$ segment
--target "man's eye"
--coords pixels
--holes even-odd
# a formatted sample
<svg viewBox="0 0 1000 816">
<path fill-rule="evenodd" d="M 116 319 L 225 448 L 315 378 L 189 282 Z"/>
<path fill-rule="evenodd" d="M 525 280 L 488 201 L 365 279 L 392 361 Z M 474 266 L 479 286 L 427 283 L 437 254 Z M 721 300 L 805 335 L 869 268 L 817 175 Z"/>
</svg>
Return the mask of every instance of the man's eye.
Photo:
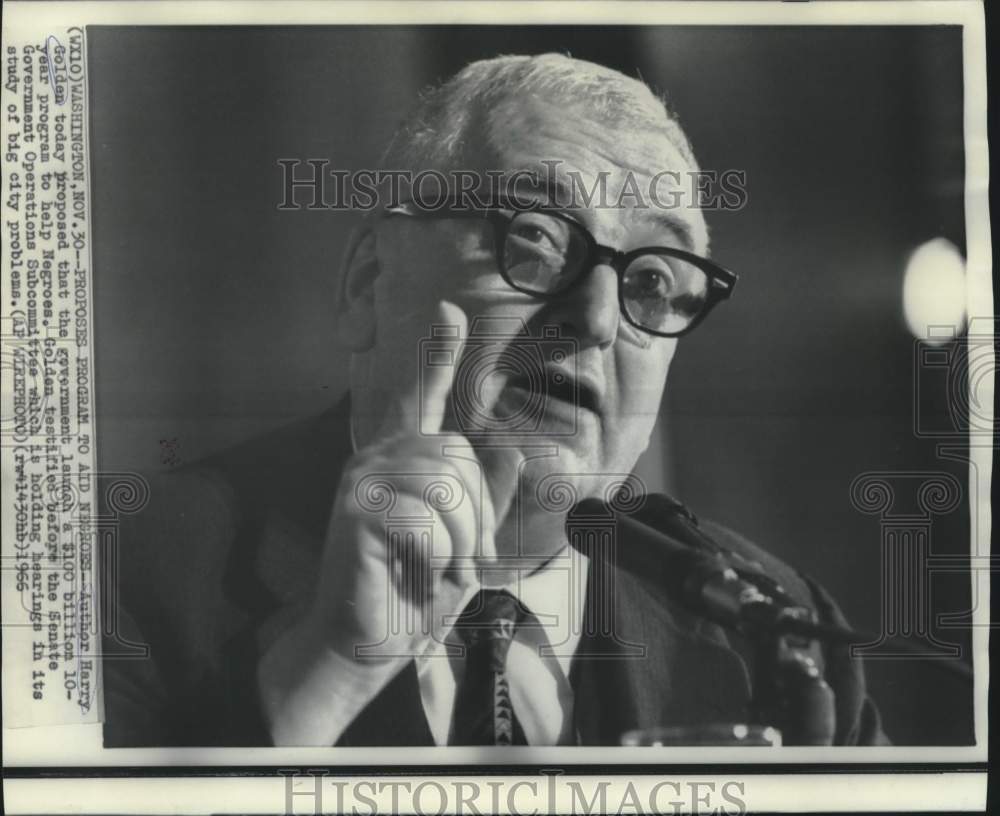
<svg viewBox="0 0 1000 816">
<path fill-rule="evenodd" d="M 560 251 L 560 247 L 555 238 L 547 231 L 541 227 L 530 224 L 517 224 L 511 231 L 514 237 L 530 243 L 544 250 L 557 252 Z"/>
<path fill-rule="evenodd" d="M 541 253 L 546 256 L 553 255 L 560 256 L 564 254 L 570 241 L 569 226 L 558 219 L 544 214 L 530 213 L 516 216 L 509 227 L 508 236 L 523 249 Z"/>
<path fill-rule="evenodd" d="M 515 231 L 517 235 L 528 240 L 536 243 L 548 238 L 547 234 L 540 228 L 531 226 L 524 226 L 519 228 Z"/>
<path fill-rule="evenodd" d="M 644 269 L 631 271 L 626 280 L 627 296 L 638 298 L 668 298 L 674 287 L 673 277 L 663 270 L 648 268 Z"/>
</svg>

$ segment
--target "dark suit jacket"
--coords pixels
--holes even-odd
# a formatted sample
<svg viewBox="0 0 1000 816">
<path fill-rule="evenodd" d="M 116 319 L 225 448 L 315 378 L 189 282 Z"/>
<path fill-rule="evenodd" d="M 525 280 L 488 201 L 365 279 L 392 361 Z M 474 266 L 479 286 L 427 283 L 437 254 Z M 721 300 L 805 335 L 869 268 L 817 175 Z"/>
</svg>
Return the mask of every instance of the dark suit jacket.
<svg viewBox="0 0 1000 816">
<path fill-rule="evenodd" d="M 149 659 L 105 658 L 106 746 L 270 745 L 256 698 L 256 665 L 260 654 L 305 603 L 310 593 L 341 469 L 350 455 L 346 400 L 330 411 L 153 481 L 148 507 L 122 518 L 117 548 L 117 588 L 106 587 L 117 620 L 104 648 L 107 655 L 131 650 L 127 643 L 148 643 Z M 581 640 L 570 674 L 575 693 L 575 725 L 581 744 L 618 745 L 621 734 L 631 728 L 746 721 L 750 693 L 749 652 L 718 627 L 677 606 L 642 581 L 623 572 L 616 575 L 610 608 L 588 596 L 585 614 L 597 616 Z M 415 667 L 411 662 L 356 719 L 339 745 L 433 745 L 419 695 Z M 870 744 L 884 741 L 874 707 L 868 701 L 859 662 L 850 660 L 845 648 L 818 649 L 813 651 L 837 697 L 836 744 Z M 825 592 L 765 552 L 719 526 L 701 524 L 723 546 L 761 563 L 797 600 L 816 609 L 824 621 L 843 622 L 841 614 Z"/>
</svg>

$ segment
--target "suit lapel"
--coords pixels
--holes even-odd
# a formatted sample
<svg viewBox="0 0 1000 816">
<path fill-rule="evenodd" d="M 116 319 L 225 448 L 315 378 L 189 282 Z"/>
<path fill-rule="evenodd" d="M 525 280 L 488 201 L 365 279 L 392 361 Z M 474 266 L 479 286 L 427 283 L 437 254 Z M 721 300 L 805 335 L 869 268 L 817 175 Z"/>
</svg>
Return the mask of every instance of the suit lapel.
<svg viewBox="0 0 1000 816">
<path fill-rule="evenodd" d="M 311 596 L 316 569 L 322 554 L 330 514 L 343 467 L 351 455 L 349 398 L 345 397 L 326 413 L 273 435 L 262 448 L 231 453 L 223 465 L 241 500 L 239 541 L 230 564 L 227 584 L 232 598 L 249 609 L 257 610 L 256 621 L 273 616 L 286 617 Z"/>
<path fill-rule="evenodd" d="M 430 746 L 435 744 L 424 710 L 415 662 L 410 661 L 367 706 L 354 720 L 338 742 L 337 746 Z"/>
<path fill-rule="evenodd" d="M 690 726 L 715 722 L 745 722 L 750 688 L 746 665 L 732 649 L 719 628 L 671 604 L 640 581 L 620 570 L 607 575 L 608 567 L 600 562 L 592 562 L 585 613 L 585 629 L 570 673 L 575 697 L 574 715 L 579 741 L 583 744 L 618 745 L 624 731 L 661 726 Z"/>
</svg>

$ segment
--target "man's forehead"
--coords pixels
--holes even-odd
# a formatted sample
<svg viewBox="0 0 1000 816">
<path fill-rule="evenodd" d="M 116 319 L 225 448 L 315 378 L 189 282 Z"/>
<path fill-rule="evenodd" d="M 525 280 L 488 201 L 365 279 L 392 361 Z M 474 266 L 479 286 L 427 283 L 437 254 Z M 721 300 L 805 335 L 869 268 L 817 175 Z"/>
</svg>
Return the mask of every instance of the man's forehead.
<svg viewBox="0 0 1000 816">
<path fill-rule="evenodd" d="M 687 171 L 695 168 L 668 136 L 668 121 L 664 113 L 658 117 L 652 113 L 632 119 L 617 117 L 609 120 L 598 108 L 575 102 L 562 102 L 534 96 L 509 100 L 490 112 L 487 137 L 493 152 L 502 155 L 550 152 L 554 154 L 545 158 L 573 161 L 580 165 L 578 169 L 623 174 L 627 172 L 653 174 L 661 170 Z"/>
<path fill-rule="evenodd" d="M 686 246 L 699 250 L 708 242 L 703 217 L 697 206 L 695 185 L 691 176 L 697 170 L 666 134 L 666 120 L 662 130 L 640 125 L 632 127 L 607 123 L 579 104 L 561 105 L 534 98 L 509 103 L 491 117 L 489 153 L 506 178 L 514 179 L 517 194 L 529 194 L 567 209 L 585 211 L 589 220 L 614 232 L 637 224 L 674 232 Z"/>
</svg>

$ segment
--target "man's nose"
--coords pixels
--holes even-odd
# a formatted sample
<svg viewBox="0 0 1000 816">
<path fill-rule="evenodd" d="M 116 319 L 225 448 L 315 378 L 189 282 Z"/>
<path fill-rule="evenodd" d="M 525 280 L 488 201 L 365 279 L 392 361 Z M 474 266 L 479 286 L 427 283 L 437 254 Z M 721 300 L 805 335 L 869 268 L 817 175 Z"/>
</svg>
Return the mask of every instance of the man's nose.
<svg viewBox="0 0 1000 816">
<path fill-rule="evenodd" d="M 603 349 L 609 346 L 617 335 L 620 313 L 618 298 L 618 279 L 616 271 L 608 264 L 598 264 L 585 272 L 582 280 L 556 302 L 553 316 L 564 326 L 571 330 L 583 347 L 595 345 Z"/>
</svg>

